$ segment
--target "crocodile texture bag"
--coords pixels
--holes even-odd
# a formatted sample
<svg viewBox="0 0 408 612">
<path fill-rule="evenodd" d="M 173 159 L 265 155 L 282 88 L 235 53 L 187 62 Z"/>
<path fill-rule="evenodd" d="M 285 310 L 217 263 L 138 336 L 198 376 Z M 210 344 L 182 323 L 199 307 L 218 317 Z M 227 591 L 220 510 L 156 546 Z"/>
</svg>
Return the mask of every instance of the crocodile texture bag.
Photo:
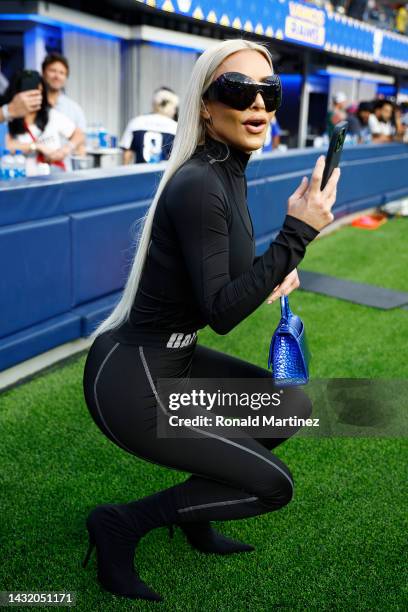
<svg viewBox="0 0 408 612">
<path fill-rule="evenodd" d="M 299 316 L 292 313 L 289 306 L 288 296 L 281 296 L 280 300 L 281 306 L 281 319 L 272 337 L 269 352 L 268 369 L 272 366 L 272 375 L 275 381 L 283 386 L 307 384 L 309 378 L 309 364 L 311 357 L 306 338 L 305 328 L 303 322 Z"/>
</svg>

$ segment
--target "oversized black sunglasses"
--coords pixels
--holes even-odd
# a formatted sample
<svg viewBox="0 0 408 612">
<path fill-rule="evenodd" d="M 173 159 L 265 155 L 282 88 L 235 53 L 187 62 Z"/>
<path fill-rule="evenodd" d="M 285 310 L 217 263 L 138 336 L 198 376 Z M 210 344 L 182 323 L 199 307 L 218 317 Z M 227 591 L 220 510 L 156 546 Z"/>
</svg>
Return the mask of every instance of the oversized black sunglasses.
<svg viewBox="0 0 408 612">
<path fill-rule="evenodd" d="M 237 110 L 245 110 L 252 104 L 255 99 L 258 92 L 260 92 L 264 100 L 266 112 L 270 112 L 276 110 L 280 107 L 282 100 L 282 87 L 280 77 L 275 74 L 268 77 L 259 82 L 255 81 L 250 77 L 244 74 L 237 72 L 226 72 L 213 81 L 204 93 L 202 98 L 212 101 L 219 101 Z"/>
</svg>

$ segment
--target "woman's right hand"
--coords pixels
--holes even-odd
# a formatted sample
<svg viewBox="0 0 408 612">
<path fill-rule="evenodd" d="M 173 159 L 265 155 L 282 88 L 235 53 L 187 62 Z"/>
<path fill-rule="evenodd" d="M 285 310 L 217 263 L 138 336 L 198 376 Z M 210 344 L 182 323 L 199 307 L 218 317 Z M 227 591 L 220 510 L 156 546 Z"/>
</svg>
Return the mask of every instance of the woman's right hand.
<svg viewBox="0 0 408 612">
<path fill-rule="evenodd" d="M 340 175 L 340 168 L 335 168 L 330 178 L 325 187 L 321 192 L 320 188 L 325 164 L 325 155 L 318 158 L 309 184 L 307 177 L 304 176 L 299 186 L 293 194 L 289 197 L 287 214 L 297 218 L 307 223 L 319 231 L 332 222 L 334 218 L 331 209 L 336 200 L 337 185 Z"/>
</svg>

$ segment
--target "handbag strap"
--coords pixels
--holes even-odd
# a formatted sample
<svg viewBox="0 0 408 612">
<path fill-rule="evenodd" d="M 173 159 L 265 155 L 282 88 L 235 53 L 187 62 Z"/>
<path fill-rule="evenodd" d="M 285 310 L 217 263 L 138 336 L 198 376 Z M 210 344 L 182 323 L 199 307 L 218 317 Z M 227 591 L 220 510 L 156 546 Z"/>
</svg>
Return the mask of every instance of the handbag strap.
<svg viewBox="0 0 408 612">
<path fill-rule="evenodd" d="M 281 313 L 281 317 L 286 319 L 287 321 L 292 314 L 289 304 L 289 301 L 288 296 L 284 295 L 280 297 Z"/>
</svg>

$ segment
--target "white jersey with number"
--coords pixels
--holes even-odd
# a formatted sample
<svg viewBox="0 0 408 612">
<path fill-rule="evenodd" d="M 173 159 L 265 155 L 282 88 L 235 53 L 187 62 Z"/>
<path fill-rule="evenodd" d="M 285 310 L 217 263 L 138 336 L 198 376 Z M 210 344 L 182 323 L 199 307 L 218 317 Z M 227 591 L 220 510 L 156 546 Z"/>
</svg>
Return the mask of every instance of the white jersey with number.
<svg viewBox="0 0 408 612">
<path fill-rule="evenodd" d="M 130 120 L 118 145 L 124 149 L 133 151 L 135 155 L 135 163 L 147 163 L 151 161 L 161 161 L 169 158 L 173 142 L 177 127 L 177 122 L 170 118 L 164 115 L 156 113 L 144 114 Z"/>
</svg>

